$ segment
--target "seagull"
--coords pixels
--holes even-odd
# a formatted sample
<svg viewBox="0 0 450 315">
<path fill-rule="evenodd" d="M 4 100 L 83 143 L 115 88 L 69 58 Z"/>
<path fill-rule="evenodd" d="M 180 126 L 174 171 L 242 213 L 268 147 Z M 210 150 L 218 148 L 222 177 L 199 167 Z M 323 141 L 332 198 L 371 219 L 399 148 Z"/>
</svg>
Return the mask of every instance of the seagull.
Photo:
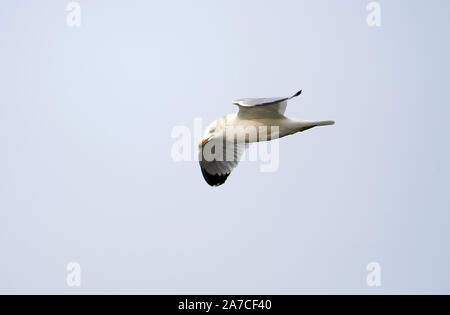
<svg viewBox="0 0 450 315">
<path fill-rule="evenodd" d="M 284 116 L 288 101 L 302 94 L 302 90 L 289 97 L 259 98 L 245 98 L 231 102 L 239 107 L 239 111 L 235 114 L 230 114 L 220 118 L 211 123 L 206 129 L 205 135 L 199 146 L 199 161 L 202 174 L 206 182 L 211 186 L 219 186 L 225 183 L 233 169 L 237 167 L 240 159 L 250 143 L 273 140 L 297 133 L 305 131 L 318 126 L 334 125 L 334 121 L 301 121 L 292 119 Z M 264 130 L 254 136 L 250 136 L 252 128 L 255 130 Z M 274 133 L 269 133 L 269 129 L 278 131 Z"/>
</svg>

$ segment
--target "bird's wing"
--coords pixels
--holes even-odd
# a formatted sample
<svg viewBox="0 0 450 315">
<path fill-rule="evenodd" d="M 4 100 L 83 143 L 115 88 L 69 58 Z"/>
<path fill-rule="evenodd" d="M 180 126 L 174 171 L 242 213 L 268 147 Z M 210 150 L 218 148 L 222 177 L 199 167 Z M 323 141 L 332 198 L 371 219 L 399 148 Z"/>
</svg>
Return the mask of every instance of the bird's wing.
<svg viewBox="0 0 450 315">
<path fill-rule="evenodd" d="M 226 181 L 231 172 L 238 164 L 248 144 L 242 143 L 235 144 L 221 140 L 211 140 L 204 146 L 200 148 L 199 162 L 203 176 L 207 183 L 211 186 L 220 186 Z M 220 155 L 223 158 L 212 158 L 210 152 L 212 151 L 213 155 L 216 152 L 221 152 Z"/>
<path fill-rule="evenodd" d="M 242 119 L 270 118 L 284 115 L 287 105 L 287 101 L 299 95 L 303 92 L 301 90 L 290 97 L 264 98 L 246 98 L 233 101 L 233 104 L 238 105 L 239 109 L 238 116 Z"/>
</svg>

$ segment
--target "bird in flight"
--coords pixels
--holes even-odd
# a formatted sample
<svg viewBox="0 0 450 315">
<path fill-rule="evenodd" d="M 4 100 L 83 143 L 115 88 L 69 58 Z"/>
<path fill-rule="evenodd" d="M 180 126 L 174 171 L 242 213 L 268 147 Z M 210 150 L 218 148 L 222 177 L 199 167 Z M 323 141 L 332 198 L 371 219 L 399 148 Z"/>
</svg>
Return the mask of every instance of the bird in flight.
<svg viewBox="0 0 450 315">
<path fill-rule="evenodd" d="M 199 146 L 199 161 L 203 177 L 210 186 L 219 186 L 224 184 L 233 169 L 237 166 L 242 155 L 250 143 L 272 140 L 308 130 L 318 126 L 333 125 L 335 121 L 301 121 L 292 119 L 284 116 L 288 101 L 302 93 L 301 90 L 292 96 L 288 97 L 264 98 L 246 98 L 237 100 L 233 102 L 239 109 L 238 114 L 230 114 L 216 120 L 207 127 L 204 139 Z"/>
</svg>

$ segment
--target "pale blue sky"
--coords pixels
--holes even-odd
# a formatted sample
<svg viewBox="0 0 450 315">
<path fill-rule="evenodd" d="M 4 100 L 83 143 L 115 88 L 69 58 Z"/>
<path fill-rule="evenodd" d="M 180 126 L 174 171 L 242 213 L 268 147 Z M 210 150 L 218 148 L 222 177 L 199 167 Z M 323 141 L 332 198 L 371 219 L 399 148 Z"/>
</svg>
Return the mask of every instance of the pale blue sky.
<svg viewBox="0 0 450 315">
<path fill-rule="evenodd" d="M 66 1 L 32 1 L 4 0 L 0 12 L 0 293 L 243 293 L 266 294 L 289 293 L 409 293 L 450 292 L 450 195 L 449 191 L 450 77 L 450 2 L 446 0 L 422 1 L 381 1 L 382 27 L 373 29 L 366 24 L 366 4 L 370 1 L 234 1 L 80 1 L 83 16 L 80 29 L 66 26 Z M 334 127 L 319 128 L 281 140 L 280 169 L 273 173 L 260 173 L 258 164 L 247 162 L 239 166 L 224 186 L 214 190 L 205 183 L 196 162 L 175 163 L 170 155 L 172 145 L 171 130 L 175 125 L 193 126 L 193 118 L 202 117 L 206 123 L 235 110 L 230 101 L 243 97 L 267 97 L 288 95 L 303 88 L 304 94 L 289 105 L 287 115 L 303 119 L 335 119 Z M 74 260 L 82 264 L 82 288 L 69 288 L 66 284 L 66 264 Z M 366 265 L 374 260 L 382 265 L 382 287 L 372 289 L 366 285 Z"/>
</svg>

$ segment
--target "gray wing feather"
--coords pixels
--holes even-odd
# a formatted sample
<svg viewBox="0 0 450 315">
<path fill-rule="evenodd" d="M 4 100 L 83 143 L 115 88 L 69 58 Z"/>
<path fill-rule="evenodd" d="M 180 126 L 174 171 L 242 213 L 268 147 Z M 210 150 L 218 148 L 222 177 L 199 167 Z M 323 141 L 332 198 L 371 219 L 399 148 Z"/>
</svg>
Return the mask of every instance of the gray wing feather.
<svg viewBox="0 0 450 315">
<path fill-rule="evenodd" d="M 234 168 L 236 168 L 248 144 L 235 144 L 234 146 L 230 146 L 234 149 L 233 159 L 229 161 L 226 160 L 227 154 L 226 156 L 227 145 L 223 146 L 223 153 L 224 153 L 222 161 L 213 160 L 208 162 L 203 156 L 203 151 L 202 147 L 199 153 L 200 161 L 200 165 L 203 176 L 207 183 L 212 186 L 218 186 L 223 184 L 226 180 Z M 224 145 L 222 144 L 216 143 L 219 145 Z"/>
<path fill-rule="evenodd" d="M 272 98 L 246 98 L 233 101 L 233 104 L 245 107 L 263 106 L 268 105 L 269 105 L 281 102 L 288 100 L 290 98 L 284 97 L 276 97 Z"/>
<path fill-rule="evenodd" d="M 239 106 L 239 116 L 242 118 L 262 118 L 274 116 L 279 115 L 284 115 L 287 105 L 287 101 L 301 94 L 303 90 L 297 91 L 297 93 L 290 97 L 259 98 L 246 98 L 233 101 L 233 105 L 234 104 Z"/>
</svg>

